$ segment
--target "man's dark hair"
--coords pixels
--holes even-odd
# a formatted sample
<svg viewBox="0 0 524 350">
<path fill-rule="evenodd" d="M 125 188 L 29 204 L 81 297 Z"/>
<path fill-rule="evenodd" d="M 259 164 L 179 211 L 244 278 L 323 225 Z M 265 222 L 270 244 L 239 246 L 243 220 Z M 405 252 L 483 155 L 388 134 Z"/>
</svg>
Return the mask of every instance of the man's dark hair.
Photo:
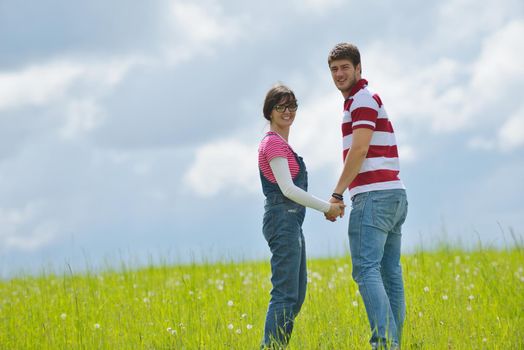
<svg viewBox="0 0 524 350">
<path fill-rule="evenodd" d="M 348 43 L 338 43 L 330 52 L 328 58 L 328 65 L 330 65 L 332 61 L 342 59 L 347 59 L 352 63 L 354 67 L 361 63 L 360 53 L 356 45 Z"/>
<path fill-rule="evenodd" d="M 273 109 L 277 104 L 281 102 L 286 103 L 295 102 L 296 104 L 296 99 L 293 91 L 286 86 L 279 83 L 271 88 L 267 93 L 265 99 L 263 109 L 263 113 L 266 120 L 271 120 L 271 114 Z"/>
</svg>

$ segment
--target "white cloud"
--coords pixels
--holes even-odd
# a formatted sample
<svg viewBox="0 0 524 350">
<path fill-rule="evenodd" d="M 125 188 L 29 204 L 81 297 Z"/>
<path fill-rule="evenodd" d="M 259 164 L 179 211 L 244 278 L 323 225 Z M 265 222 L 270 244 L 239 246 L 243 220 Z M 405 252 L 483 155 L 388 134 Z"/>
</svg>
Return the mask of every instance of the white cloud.
<svg viewBox="0 0 524 350">
<path fill-rule="evenodd" d="M 524 52 L 524 42 L 521 37 L 524 37 L 524 20 L 509 22 L 484 40 L 482 47 L 482 51 L 477 61 L 474 63 L 471 82 L 471 91 L 482 99 L 490 102 L 501 97 L 506 97 L 511 96 L 511 89 L 517 86 L 524 87 Z M 507 96 L 500 96 L 501 93 Z"/>
<path fill-rule="evenodd" d="M 59 60 L 26 67 L 21 70 L 12 72 L 0 72 L 0 110 L 29 106 L 43 106 L 67 98 L 68 91 L 78 84 L 84 84 L 89 86 L 91 92 L 96 93 L 101 89 L 112 87 L 122 80 L 131 67 L 138 62 L 135 58 L 128 58 L 124 59 L 114 59 L 107 62 L 85 62 L 66 60 Z"/>
<path fill-rule="evenodd" d="M 205 4 L 196 4 L 193 2 L 188 2 L 172 1 L 170 10 L 172 25 L 174 45 L 167 45 L 168 61 L 173 64 L 188 60 L 196 54 L 204 54 L 208 55 L 213 54 L 217 46 L 232 43 L 241 38 L 247 35 L 246 28 L 249 23 L 244 16 L 234 17 L 226 13 L 220 5 L 216 2 L 209 2 Z"/>
<path fill-rule="evenodd" d="M 520 147 L 524 146 L 524 106 L 517 113 L 512 116 L 503 124 L 498 133 L 499 142 L 499 146 L 501 150 L 506 151 L 510 151 Z"/>
<path fill-rule="evenodd" d="M 342 109 L 343 99 L 340 93 L 333 87 L 332 91 L 327 93 L 320 92 L 307 97 L 300 104 L 289 138 L 290 143 L 300 155 L 304 157 L 307 166 L 311 169 L 315 169 L 327 166 L 338 168 L 342 166 L 342 157 L 340 124 L 342 115 Z"/>
<path fill-rule="evenodd" d="M 496 143 L 494 138 L 488 138 L 477 136 L 475 136 L 468 141 L 468 147 L 475 150 L 487 151 L 491 151 L 495 149 L 496 147 Z"/>
<path fill-rule="evenodd" d="M 46 217 L 45 212 L 45 205 L 41 202 L 32 202 L 27 204 L 22 208 L 0 208 L 0 245 L 8 249 L 13 249 L 25 251 L 33 251 L 44 246 L 49 244 L 56 239 L 59 231 L 59 226 L 57 222 Z"/>
<path fill-rule="evenodd" d="M 323 13 L 327 12 L 344 4 L 345 2 L 342 0 L 299 0 L 301 1 L 295 0 L 294 2 L 295 8 L 300 10 L 305 11 L 316 13 Z"/>
<path fill-rule="evenodd" d="M 451 43 L 458 45 L 474 41 L 480 36 L 498 29 L 507 22 L 509 18 L 516 13 L 523 10 L 522 2 L 517 0 L 484 0 L 480 2 L 476 0 L 448 0 L 442 2 L 437 15 L 438 19 L 436 27 L 436 32 L 440 45 L 447 45 Z"/>
<path fill-rule="evenodd" d="M 524 59 L 524 43 L 521 39 L 524 35 L 524 20 L 509 22 L 483 40 L 480 54 L 476 60 L 470 63 L 451 58 L 441 57 L 426 66 L 421 65 L 417 66 L 417 62 L 403 57 L 411 57 L 412 50 L 400 46 L 396 51 L 390 50 L 385 58 L 382 53 L 387 51 L 384 43 L 376 43 L 364 49 L 365 56 L 364 67 L 366 77 L 369 70 L 370 84 L 388 93 L 383 97 L 390 113 L 396 118 L 407 119 L 415 123 L 428 123 L 432 131 L 447 133 L 493 125 L 493 113 L 515 108 L 515 104 L 522 104 L 518 91 L 524 87 L 524 67 L 521 63 Z M 509 114 L 496 116 L 499 121 L 509 118 Z"/>
<path fill-rule="evenodd" d="M 67 107 L 66 117 L 67 119 L 65 124 L 59 132 L 61 136 L 68 139 L 72 139 L 82 133 L 91 131 L 101 124 L 105 116 L 96 102 L 91 99 L 84 99 L 86 100 L 72 101 L 70 102 Z"/>
<path fill-rule="evenodd" d="M 230 138 L 209 143 L 199 148 L 196 153 L 196 159 L 187 172 L 184 177 L 184 181 L 198 194 L 205 197 L 212 196 L 222 191 L 227 190 L 233 192 L 243 192 L 256 193 L 260 192 L 260 183 L 257 164 L 258 160 L 257 155 L 257 143 L 244 143 L 234 138 Z"/>
<path fill-rule="evenodd" d="M 17 72 L 0 73 L 0 110 L 29 105 L 44 105 L 63 96 L 75 79 L 82 75 L 83 67 L 75 64 L 60 62 L 54 62 L 47 64 L 29 67 Z"/>
</svg>

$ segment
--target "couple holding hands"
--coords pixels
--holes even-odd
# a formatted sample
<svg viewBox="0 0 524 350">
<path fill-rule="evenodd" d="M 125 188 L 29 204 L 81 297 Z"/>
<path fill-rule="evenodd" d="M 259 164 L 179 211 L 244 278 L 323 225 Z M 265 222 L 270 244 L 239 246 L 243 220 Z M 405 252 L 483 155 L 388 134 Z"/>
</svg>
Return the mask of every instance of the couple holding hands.
<svg viewBox="0 0 524 350">
<path fill-rule="evenodd" d="M 302 225 L 307 207 L 323 212 L 327 220 L 336 221 L 336 217 L 343 217 L 345 211 L 344 192 L 348 189 L 352 204 L 348 232 L 352 266 L 352 275 L 359 288 L 366 310 L 371 330 L 371 349 L 399 349 L 405 313 L 404 291 L 400 259 L 401 249 L 401 227 L 407 215 L 407 201 L 405 188 L 399 177 L 399 157 L 393 128 L 380 97 L 369 88 L 366 80 L 361 78 L 362 68 L 359 49 L 350 43 L 339 43 L 330 51 L 328 62 L 334 84 L 344 97 L 342 128 L 344 168 L 328 202 L 307 193 L 307 173 L 305 164 L 288 143 L 288 136 L 298 108 L 297 100 L 292 90 L 283 85 L 276 85 L 267 92 L 263 108 L 264 117 L 269 121 L 270 129 L 260 143 L 258 160 L 263 193 L 266 197 L 263 221 L 263 233 L 271 251 L 272 291 L 266 318 L 262 348 L 268 349 L 285 347 L 289 341 L 296 316 L 300 310 L 306 296 L 307 276 L 305 246 Z"/>
</svg>

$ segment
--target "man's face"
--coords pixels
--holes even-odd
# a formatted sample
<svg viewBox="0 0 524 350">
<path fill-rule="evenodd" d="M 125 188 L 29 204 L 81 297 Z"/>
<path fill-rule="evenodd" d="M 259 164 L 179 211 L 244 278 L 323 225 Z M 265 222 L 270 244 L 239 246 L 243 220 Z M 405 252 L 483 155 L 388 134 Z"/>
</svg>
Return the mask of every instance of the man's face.
<svg viewBox="0 0 524 350">
<path fill-rule="evenodd" d="M 353 66 L 352 62 L 346 59 L 342 59 L 338 60 L 335 60 L 330 63 L 330 68 L 332 77 L 335 84 L 337 88 L 341 91 L 343 95 L 348 95 L 353 87 L 360 79 L 360 64 L 357 64 L 357 67 Z"/>
</svg>

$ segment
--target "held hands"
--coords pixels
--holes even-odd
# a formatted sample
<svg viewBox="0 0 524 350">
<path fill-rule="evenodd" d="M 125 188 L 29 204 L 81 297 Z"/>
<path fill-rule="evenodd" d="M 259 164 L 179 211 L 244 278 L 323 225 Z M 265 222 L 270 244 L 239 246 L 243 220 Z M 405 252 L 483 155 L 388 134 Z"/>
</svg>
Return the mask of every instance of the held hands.
<svg viewBox="0 0 524 350">
<path fill-rule="evenodd" d="M 342 218 L 344 216 L 345 208 L 346 207 L 343 201 L 338 199 L 332 198 L 328 201 L 331 203 L 330 210 L 326 213 L 324 214 L 326 219 L 332 222 L 335 222 L 337 218 L 338 217 Z"/>
</svg>

